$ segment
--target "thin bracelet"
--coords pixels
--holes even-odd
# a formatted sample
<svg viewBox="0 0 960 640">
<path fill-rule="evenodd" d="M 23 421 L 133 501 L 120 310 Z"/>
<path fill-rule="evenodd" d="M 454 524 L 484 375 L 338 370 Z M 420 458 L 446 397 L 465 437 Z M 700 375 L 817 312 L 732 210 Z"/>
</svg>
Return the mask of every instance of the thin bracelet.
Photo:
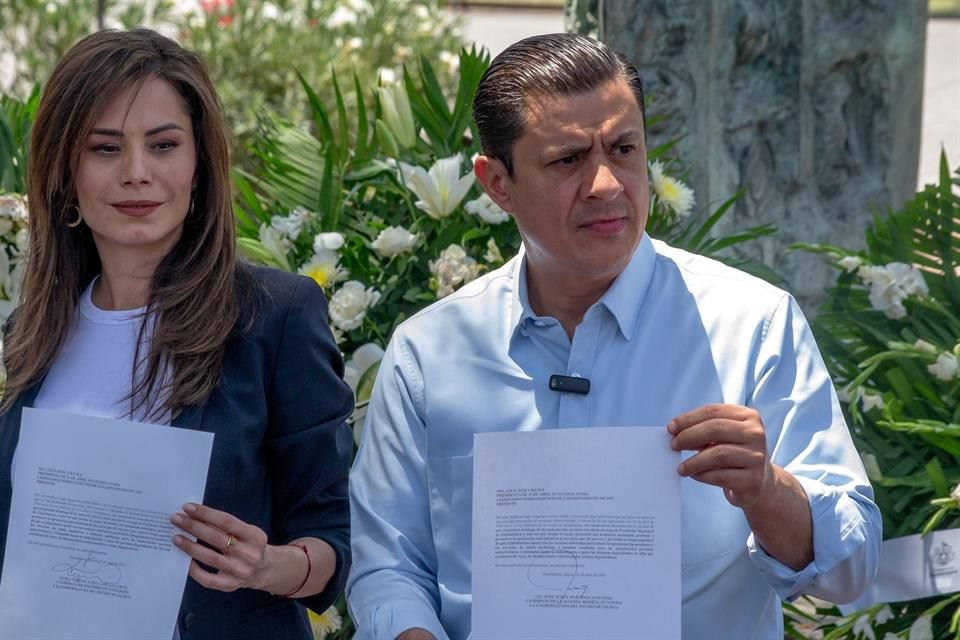
<svg viewBox="0 0 960 640">
<path fill-rule="evenodd" d="M 306 584 L 312 572 L 312 565 L 308 550 L 305 544 L 293 544 L 289 545 L 302 549 L 307 559 L 308 567 L 306 574 L 302 582 L 295 589 L 288 593 L 281 596 L 280 597 L 288 598 L 300 591 Z"/>
</svg>

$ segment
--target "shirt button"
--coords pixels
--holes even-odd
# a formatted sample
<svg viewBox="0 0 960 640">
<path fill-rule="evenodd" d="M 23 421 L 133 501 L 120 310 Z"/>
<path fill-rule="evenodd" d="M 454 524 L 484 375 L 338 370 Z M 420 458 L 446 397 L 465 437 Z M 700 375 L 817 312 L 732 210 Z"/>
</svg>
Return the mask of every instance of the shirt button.
<svg viewBox="0 0 960 640">
<path fill-rule="evenodd" d="M 546 322 L 541 320 L 538 320 L 534 322 L 535 326 L 540 327 L 544 327 L 548 324 Z"/>
<path fill-rule="evenodd" d="M 187 630 L 191 628 L 195 622 L 196 616 L 194 612 L 188 612 L 183 615 L 182 624 L 184 629 Z"/>
</svg>

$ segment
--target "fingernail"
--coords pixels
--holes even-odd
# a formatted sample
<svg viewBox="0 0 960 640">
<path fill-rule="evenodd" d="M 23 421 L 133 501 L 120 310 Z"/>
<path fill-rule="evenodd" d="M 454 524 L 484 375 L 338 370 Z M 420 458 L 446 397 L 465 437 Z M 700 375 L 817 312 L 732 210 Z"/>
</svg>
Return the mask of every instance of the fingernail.
<svg viewBox="0 0 960 640">
<path fill-rule="evenodd" d="M 173 514 L 170 518 L 171 522 L 176 525 L 181 525 L 184 521 L 184 517 L 179 514 Z"/>
<path fill-rule="evenodd" d="M 685 474 L 685 465 L 682 464 L 677 467 L 677 471 L 679 475 L 684 476 Z"/>
<path fill-rule="evenodd" d="M 177 534 L 172 537 L 172 540 L 174 544 L 179 546 L 183 541 L 184 540 L 183 536 Z"/>
<path fill-rule="evenodd" d="M 679 450 L 679 449 L 676 438 L 672 438 L 671 441 L 670 445 L 673 450 Z"/>
<path fill-rule="evenodd" d="M 192 503 L 187 503 L 183 506 L 183 510 L 187 513 L 193 513 L 196 509 L 196 505 Z"/>
<path fill-rule="evenodd" d="M 677 425 L 675 421 L 671 420 L 671 421 L 667 423 L 667 429 L 671 434 L 676 433 L 677 427 Z"/>
</svg>

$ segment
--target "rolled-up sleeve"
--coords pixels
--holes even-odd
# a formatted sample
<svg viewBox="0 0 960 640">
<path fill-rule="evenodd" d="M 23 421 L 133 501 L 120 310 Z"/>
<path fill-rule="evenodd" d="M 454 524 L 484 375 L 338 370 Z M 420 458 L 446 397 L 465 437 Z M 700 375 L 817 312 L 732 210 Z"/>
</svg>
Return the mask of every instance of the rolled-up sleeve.
<svg viewBox="0 0 960 640">
<path fill-rule="evenodd" d="M 336 553 L 336 568 L 325 589 L 318 594 L 297 600 L 319 613 L 328 608 L 343 591 L 350 566 L 348 476 L 353 438 L 346 421 L 353 409 L 353 393 L 342 379 L 343 363 L 327 321 L 327 305 L 321 289 L 310 279 L 302 277 L 296 285 L 284 325 L 271 383 L 269 436 L 266 445 L 273 483 L 273 517 L 271 543 L 284 544 L 302 537 L 314 537 L 327 542 Z"/>
<path fill-rule="evenodd" d="M 387 349 L 381 364 L 367 413 L 362 441 L 351 475 L 351 509 L 353 564 L 347 587 L 349 609 L 357 627 L 356 640 L 392 640 L 406 629 L 418 627 L 428 630 L 439 640 L 448 638 L 439 620 L 440 597 L 437 585 L 437 561 L 432 532 L 427 474 L 425 425 L 422 419 L 423 382 L 417 365 L 398 332 Z"/>
<path fill-rule="evenodd" d="M 751 560 L 782 599 L 791 599 L 805 593 L 836 603 L 852 602 L 870 583 L 877 573 L 882 532 L 880 511 L 873 501 L 873 492 L 843 417 L 835 391 L 808 324 L 795 301 L 785 294 L 765 327 L 755 369 L 757 382 L 753 396 L 753 405 L 763 417 L 772 461 L 795 476 L 808 497 L 812 522 L 814 558 L 809 565 L 797 571 L 781 563 L 765 552 L 751 535 L 747 543 Z"/>
</svg>

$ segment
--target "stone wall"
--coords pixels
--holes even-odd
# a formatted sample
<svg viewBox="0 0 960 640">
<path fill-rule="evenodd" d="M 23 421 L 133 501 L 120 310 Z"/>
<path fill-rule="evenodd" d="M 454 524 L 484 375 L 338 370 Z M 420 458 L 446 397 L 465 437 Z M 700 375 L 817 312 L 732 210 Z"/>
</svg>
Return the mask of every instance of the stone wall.
<svg viewBox="0 0 960 640">
<path fill-rule="evenodd" d="M 747 191 L 719 233 L 773 221 L 779 229 L 777 236 L 759 241 L 755 254 L 788 279 L 789 287 L 811 312 L 834 276 L 816 257 L 784 251 L 791 242 L 826 242 L 852 247 L 862 246 L 864 229 L 872 213 L 898 206 L 914 194 L 919 151 L 926 2 L 909 0 L 568 0 L 568 27 L 592 32 L 637 63 L 648 94 L 648 113 L 668 116 L 649 131 L 651 145 L 681 137 L 677 150 L 690 168 L 689 178 L 699 202 L 717 204 L 744 186 Z"/>
</svg>

